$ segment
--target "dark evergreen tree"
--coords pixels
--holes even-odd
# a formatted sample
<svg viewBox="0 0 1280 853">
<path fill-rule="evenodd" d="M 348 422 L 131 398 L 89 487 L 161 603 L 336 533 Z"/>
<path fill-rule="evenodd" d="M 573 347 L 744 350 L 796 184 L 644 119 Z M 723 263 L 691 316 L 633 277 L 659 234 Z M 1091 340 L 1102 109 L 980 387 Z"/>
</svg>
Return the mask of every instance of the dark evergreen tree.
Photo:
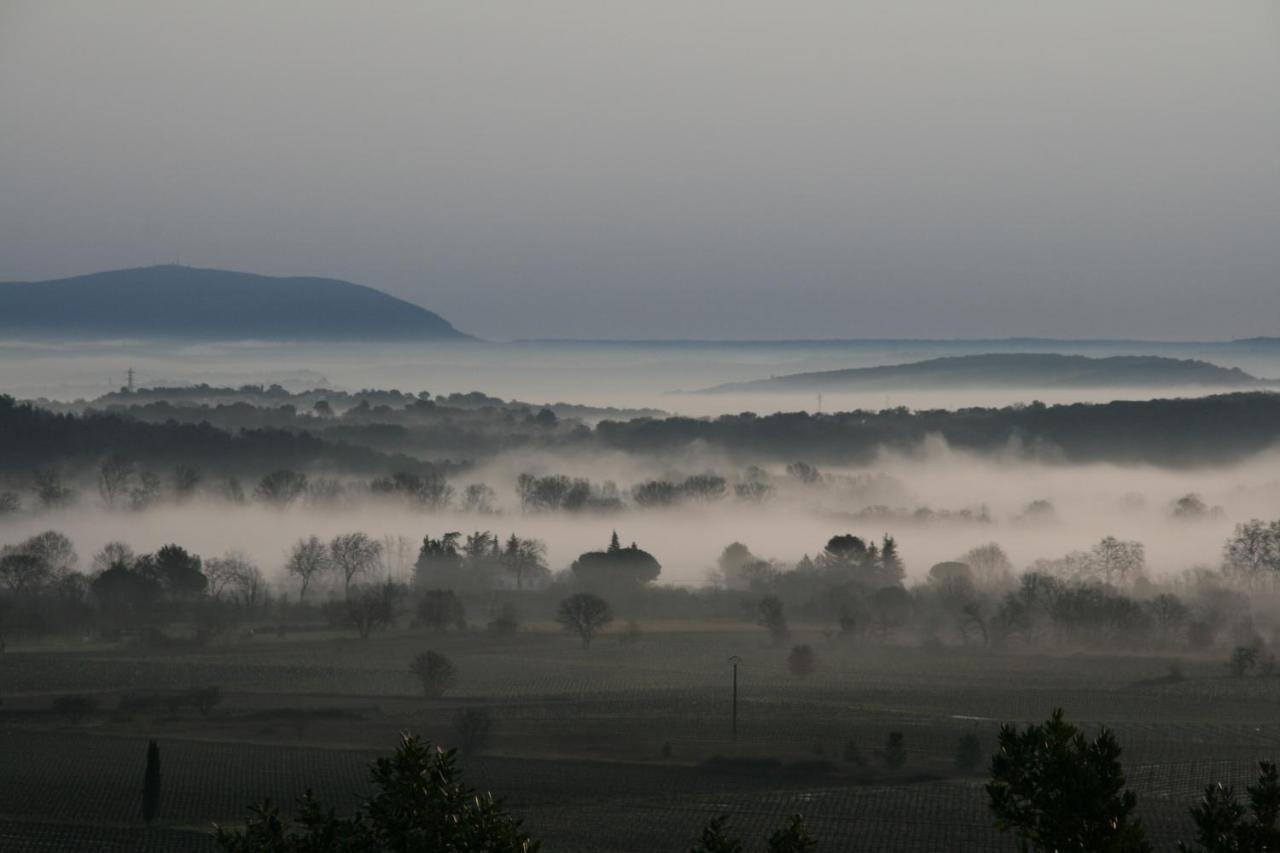
<svg viewBox="0 0 1280 853">
<path fill-rule="evenodd" d="M 156 741 L 151 740 L 147 749 L 142 800 L 142 810 L 144 819 L 149 825 L 157 815 L 161 788 L 161 774 L 159 750 Z"/>
</svg>

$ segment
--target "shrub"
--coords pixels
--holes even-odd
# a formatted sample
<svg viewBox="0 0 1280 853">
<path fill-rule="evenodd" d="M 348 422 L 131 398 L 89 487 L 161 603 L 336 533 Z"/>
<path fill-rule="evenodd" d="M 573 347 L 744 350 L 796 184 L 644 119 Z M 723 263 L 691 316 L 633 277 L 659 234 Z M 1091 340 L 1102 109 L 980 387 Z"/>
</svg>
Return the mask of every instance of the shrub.
<svg viewBox="0 0 1280 853">
<path fill-rule="evenodd" d="M 421 680 L 424 693 L 428 698 L 439 698 L 448 690 L 456 685 L 458 674 L 457 668 L 448 657 L 430 650 L 417 655 L 410 664 L 409 671 Z"/>
<path fill-rule="evenodd" d="M 364 802 L 352 818 L 340 818 L 320 804 L 309 792 L 302 799 L 297 831 L 292 831 L 275 807 L 266 802 L 252 810 L 244 830 L 217 829 L 217 843 L 227 853 L 334 853 L 341 851 L 412 850 L 470 851 L 474 853 L 537 853 L 541 846 L 521 830 L 521 821 L 507 814 L 501 802 L 464 784 L 453 751 L 443 752 L 416 737 L 405 735 L 394 756 L 378 759 L 371 769 L 375 794 Z"/>
<path fill-rule="evenodd" d="M 489 743 L 494 725 L 492 717 L 488 710 L 483 708 L 465 708 L 458 711 L 454 716 L 453 725 L 459 740 L 459 747 L 462 754 L 470 755 L 482 751 Z"/>
<path fill-rule="evenodd" d="M 954 763 L 957 770 L 966 774 L 974 772 L 981 764 L 983 756 L 980 741 L 975 733 L 966 733 L 960 737 Z"/>
<path fill-rule="evenodd" d="M 905 765 L 907 758 L 904 742 L 904 736 L 902 732 L 889 732 L 885 748 L 877 753 L 885 770 L 894 771 L 900 769 Z"/>
<path fill-rule="evenodd" d="M 503 636 L 515 634 L 519 628 L 518 616 L 515 608 L 510 605 L 504 605 L 493 620 L 488 623 L 487 630 L 491 633 Z"/>
<path fill-rule="evenodd" d="M 806 644 L 794 646 L 791 650 L 787 661 L 790 672 L 797 677 L 806 677 L 812 674 L 816 665 L 816 656 L 812 647 Z"/>
</svg>

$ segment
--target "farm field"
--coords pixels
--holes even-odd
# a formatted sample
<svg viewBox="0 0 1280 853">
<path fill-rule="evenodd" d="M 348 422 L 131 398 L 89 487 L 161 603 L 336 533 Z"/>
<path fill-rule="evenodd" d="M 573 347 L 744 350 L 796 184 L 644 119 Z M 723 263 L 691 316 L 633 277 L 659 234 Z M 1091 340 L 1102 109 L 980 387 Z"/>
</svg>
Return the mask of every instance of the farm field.
<svg viewBox="0 0 1280 853">
<path fill-rule="evenodd" d="M 785 650 L 771 648 L 762 630 L 741 623 L 667 623 L 648 627 L 636 643 L 606 633 L 588 648 L 541 625 L 509 637 L 396 630 L 359 640 L 349 633 L 246 637 L 195 649 L 147 650 L 131 646 L 10 648 L 0 663 L 0 850 L 213 850 L 212 824 L 238 822 L 260 798 L 288 804 L 307 788 L 340 809 L 350 808 L 366 788 L 368 762 L 393 748 L 399 731 L 412 731 L 447 746 L 457 739 L 451 722 L 459 708 L 483 707 L 494 717 L 494 735 L 482 753 L 461 759 L 468 782 L 498 794 L 550 851 L 684 850 L 709 817 L 726 812 L 741 835 L 758 840 L 792 813 L 802 813 L 826 850 L 1013 850 L 1012 842 L 992 829 L 981 775 L 963 775 L 953 768 L 958 739 L 972 731 L 989 753 L 1000 721 L 1039 721 L 1060 704 L 1077 723 L 1111 725 L 1125 748 L 1125 767 L 1158 850 L 1191 833 L 1186 810 L 1208 781 L 1249 782 L 1256 762 L 1280 753 L 1280 678 L 1232 678 L 1219 658 L 1178 658 L 1182 680 L 1164 678 L 1174 660 L 1160 656 L 1024 655 L 828 642 L 820 632 L 797 629 L 796 639 L 814 645 L 818 667 L 803 679 L 787 671 Z M 443 699 L 425 699 L 406 665 L 424 648 L 446 653 L 458 666 L 459 684 Z M 122 696 L 179 691 L 218 685 L 223 701 L 207 713 L 158 706 L 126 714 L 116 710 Z M 160 743 L 164 781 L 158 821 L 145 829 L 140 818 L 140 792 L 147 739 Z M 100 709 L 74 724 L 49 710 L 56 696 L 91 695 Z M 880 769 L 876 754 L 892 731 L 902 732 L 908 760 L 900 771 Z M 738 741 L 730 739 L 729 655 L 741 655 Z M 851 743 L 863 764 L 845 760 Z M 775 759 L 771 765 L 724 760 Z"/>
</svg>

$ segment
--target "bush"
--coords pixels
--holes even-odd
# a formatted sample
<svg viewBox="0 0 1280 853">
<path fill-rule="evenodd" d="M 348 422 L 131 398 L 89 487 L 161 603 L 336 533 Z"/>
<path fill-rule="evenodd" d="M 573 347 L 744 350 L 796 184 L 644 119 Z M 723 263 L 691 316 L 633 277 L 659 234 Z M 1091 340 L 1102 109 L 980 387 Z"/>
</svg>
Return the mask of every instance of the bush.
<svg viewBox="0 0 1280 853">
<path fill-rule="evenodd" d="M 887 739 L 885 748 L 877 753 L 885 770 L 895 771 L 900 769 L 905 765 L 907 758 L 904 742 L 904 736 L 902 732 L 890 732 Z"/>
<path fill-rule="evenodd" d="M 959 740 L 954 764 L 957 770 L 965 774 L 973 773 L 981 764 L 983 757 L 980 741 L 976 734 L 966 732 Z"/>
<path fill-rule="evenodd" d="M 516 633 L 520 627 L 516 610 L 510 605 L 504 605 L 494 619 L 488 623 L 487 630 L 491 633 L 501 636 L 508 636 Z"/>
<path fill-rule="evenodd" d="M 425 695 L 429 698 L 438 698 L 456 685 L 458 674 L 457 668 L 450 659 L 443 655 L 429 650 L 418 655 L 410 664 L 409 671 L 420 679 Z"/>
<path fill-rule="evenodd" d="M 459 740 L 459 750 L 464 754 L 469 755 L 481 752 L 489 743 L 494 725 L 492 717 L 488 710 L 483 708 L 464 708 L 455 713 L 453 724 Z"/>
<path fill-rule="evenodd" d="M 812 674 L 816 665 L 816 656 L 812 647 L 806 644 L 793 647 L 790 652 L 787 663 L 790 672 L 797 677 L 806 677 Z"/>
<path fill-rule="evenodd" d="M 302 799 L 300 820 L 287 822 L 269 802 L 254 808 L 244 829 L 235 832 L 218 827 L 217 842 L 225 853 L 338 853 L 342 851 L 409 850 L 473 851 L 477 853 L 537 853 L 541 846 L 521 830 L 521 822 L 508 814 L 499 800 L 468 787 L 463 781 L 453 751 L 442 752 L 428 743 L 406 734 L 394 756 L 378 759 L 371 770 L 374 795 L 363 802 L 352 818 L 340 818 L 307 793 Z"/>
</svg>

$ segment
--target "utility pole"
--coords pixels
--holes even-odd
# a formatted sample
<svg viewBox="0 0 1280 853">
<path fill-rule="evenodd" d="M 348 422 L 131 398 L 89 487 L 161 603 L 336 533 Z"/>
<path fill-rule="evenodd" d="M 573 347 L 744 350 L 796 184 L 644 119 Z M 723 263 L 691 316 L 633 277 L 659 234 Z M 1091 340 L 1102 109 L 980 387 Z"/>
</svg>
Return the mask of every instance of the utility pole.
<svg viewBox="0 0 1280 853">
<path fill-rule="evenodd" d="M 738 667 L 742 660 L 739 656 L 735 655 L 728 658 L 732 668 L 732 718 L 731 729 L 733 742 L 737 743 L 738 729 Z"/>
</svg>

